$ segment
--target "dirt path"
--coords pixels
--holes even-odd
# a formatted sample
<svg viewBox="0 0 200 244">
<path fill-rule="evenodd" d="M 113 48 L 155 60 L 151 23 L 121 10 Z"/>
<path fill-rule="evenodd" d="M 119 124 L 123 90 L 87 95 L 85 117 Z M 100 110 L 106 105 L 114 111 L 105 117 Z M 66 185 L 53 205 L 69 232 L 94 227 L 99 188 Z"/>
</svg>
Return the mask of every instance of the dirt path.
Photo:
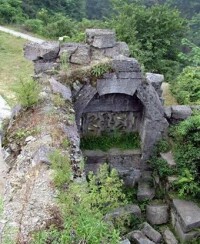
<svg viewBox="0 0 200 244">
<path fill-rule="evenodd" d="M 44 40 L 31 36 L 30 35 L 15 31 L 5 27 L 1 26 L 0 27 L 0 31 L 7 33 L 8 33 L 17 37 L 20 37 L 27 40 L 32 41 L 30 42 L 40 43 L 44 42 Z"/>
</svg>

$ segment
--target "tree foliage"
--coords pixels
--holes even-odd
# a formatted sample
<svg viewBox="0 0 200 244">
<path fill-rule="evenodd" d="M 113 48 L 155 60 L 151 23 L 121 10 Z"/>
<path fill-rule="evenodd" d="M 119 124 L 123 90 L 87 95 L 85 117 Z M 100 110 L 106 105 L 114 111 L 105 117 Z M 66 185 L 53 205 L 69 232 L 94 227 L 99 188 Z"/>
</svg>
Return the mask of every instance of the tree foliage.
<svg viewBox="0 0 200 244">
<path fill-rule="evenodd" d="M 119 39 L 128 43 L 130 47 L 132 56 L 138 58 L 140 62 L 142 62 L 147 70 L 154 72 L 158 72 L 166 74 L 170 68 L 172 72 L 177 64 L 178 54 L 180 50 L 180 43 L 186 29 L 186 21 L 180 16 L 180 12 L 176 10 L 172 10 L 166 5 L 156 5 L 149 8 L 139 5 L 133 4 L 128 5 L 124 5 L 118 9 L 118 15 L 112 20 L 112 25 L 116 30 Z"/>
</svg>

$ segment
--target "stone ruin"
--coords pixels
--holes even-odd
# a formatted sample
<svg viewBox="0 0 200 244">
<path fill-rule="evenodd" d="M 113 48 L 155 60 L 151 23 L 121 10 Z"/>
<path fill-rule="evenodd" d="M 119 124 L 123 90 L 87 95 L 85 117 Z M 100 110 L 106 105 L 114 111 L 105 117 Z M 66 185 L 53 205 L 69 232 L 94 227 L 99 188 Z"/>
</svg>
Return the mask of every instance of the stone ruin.
<svg viewBox="0 0 200 244">
<path fill-rule="evenodd" d="M 48 154 L 60 146 L 58 135 L 69 140 L 71 146 L 70 151 L 70 157 L 75 173 L 75 178 L 80 177 L 79 166 L 82 159 L 82 154 L 87 157 L 85 169 L 86 173 L 90 170 L 96 171 L 100 164 L 108 161 L 111 166 L 117 169 L 124 180 L 126 185 L 133 186 L 138 182 L 138 200 L 151 199 L 155 196 L 155 190 L 151 186 L 151 173 L 148 160 L 152 153 L 155 145 L 167 132 L 168 125 L 176 123 L 190 116 L 193 108 L 189 106 L 176 106 L 164 107 L 161 86 L 164 79 L 163 75 L 150 73 L 143 74 L 140 65 L 136 59 L 130 57 L 127 44 L 123 42 L 117 42 L 114 31 L 87 29 L 86 34 L 86 44 L 74 43 L 45 42 L 41 44 L 29 43 L 24 47 L 25 57 L 34 62 L 35 78 L 41 85 L 39 112 L 25 119 L 31 123 L 38 123 L 42 129 L 36 137 L 28 136 L 21 149 L 11 140 L 12 145 L 6 151 L 6 161 L 11 161 L 13 154 L 15 164 L 9 171 L 4 199 L 5 209 L 0 226 L 0 233 L 5 229 L 5 225 L 11 218 L 11 225 L 19 229 L 24 243 L 29 243 L 30 233 L 41 228 L 45 228 L 47 222 L 51 222 L 53 218 L 48 209 L 55 205 L 56 191 L 51 186 L 51 171 L 48 167 L 49 163 Z M 90 134 L 100 135 L 104 132 L 112 133 L 116 131 L 125 132 L 136 132 L 140 134 L 141 148 L 137 150 L 120 151 L 113 149 L 106 153 L 100 151 L 96 152 L 89 151 L 81 152 L 80 147 L 80 138 L 85 135 Z M 164 204 L 160 206 L 148 206 L 147 211 L 147 219 L 150 224 L 165 224 L 168 220 L 168 205 Z M 152 228 L 149 224 L 145 223 L 144 230 L 132 232 L 131 237 L 134 241 L 144 240 L 151 242 L 148 238 L 156 242 L 161 240 L 161 235 Z M 90 72 L 92 68 L 104 64 L 110 68 L 102 75 L 93 80 Z M 55 94 L 59 94 L 65 102 L 66 107 L 59 108 L 53 100 Z M 9 129 L 13 126 L 21 108 L 17 107 L 12 111 Z M 128 212 L 141 215 L 140 209 L 134 205 L 132 208 L 127 207 Z M 166 240 L 174 237 L 170 230 L 166 230 L 163 236 Z M 187 218 L 183 213 L 177 214 L 180 206 L 175 206 L 178 210 L 173 213 L 176 219 L 178 215 L 184 215 L 183 218 Z M 200 217 L 196 217 L 194 227 L 200 226 Z M 183 229 L 182 239 L 186 240 L 190 234 L 185 234 Z M 62 71 L 62 66 L 68 67 L 66 71 Z M 174 241 L 165 243 L 178 243 Z M 192 237 L 196 236 L 196 231 Z"/>
<path fill-rule="evenodd" d="M 164 134 L 168 126 L 164 113 L 164 108 L 162 104 L 162 97 L 161 84 L 164 79 L 163 75 L 147 73 L 145 77 L 142 73 L 141 68 L 137 60 L 129 57 L 129 53 L 128 46 L 122 42 L 116 42 L 115 33 L 108 30 L 92 30 L 90 29 L 86 31 L 86 44 L 68 43 L 60 44 L 56 42 L 43 43 L 42 45 L 36 44 L 30 44 L 25 47 L 25 57 L 33 61 L 36 74 L 47 71 L 53 68 L 56 69 L 59 65 L 59 59 L 63 53 L 67 53 L 67 60 L 72 67 L 93 65 L 95 62 L 99 63 L 107 58 L 110 66 L 111 64 L 111 71 L 106 73 L 93 84 L 89 78 L 83 82 L 77 81 L 70 87 L 72 95 L 78 130 L 81 135 L 92 133 L 99 135 L 103 132 L 111 132 L 118 131 L 133 132 L 137 131 L 140 135 L 142 152 L 141 160 L 146 161 L 150 156 L 155 144 Z M 54 76 L 55 80 L 59 78 Z"/>
</svg>

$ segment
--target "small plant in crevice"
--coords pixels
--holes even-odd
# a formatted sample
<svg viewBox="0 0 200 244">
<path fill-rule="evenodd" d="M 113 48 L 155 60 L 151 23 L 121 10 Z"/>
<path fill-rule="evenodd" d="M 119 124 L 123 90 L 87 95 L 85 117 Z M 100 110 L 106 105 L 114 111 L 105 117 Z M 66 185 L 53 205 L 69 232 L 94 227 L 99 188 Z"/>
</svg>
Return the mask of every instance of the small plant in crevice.
<svg viewBox="0 0 200 244">
<path fill-rule="evenodd" d="M 72 171 L 70 163 L 69 155 L 67 154 L 63 155 L 59 150 L 57 150 L 55 151 L 49 155 L 49 158 L 51 163 L 51 167 L 54 171 L 54 183 L 56 187 L 60 188 L 68 185 L 72 179 L 73 174 Z"/>
<path fill-rule="evenodd" d="M 182 173 L 179 177 L 177 181 L 174 182 L 174 186 L 178 191 L 178 193 L 180 197 L 185 197 L 183 196 L 189 195 L 193 197 L 200 196 L 200 188 L 199 183 L 195 181 L 195 178 L 193 174 L 187 169 L 188 168 L 184 169 Z"/>
<path fill-rule="evenodd" d="M 64 107 L 65 105 L 65 99 L 59 94 L 53 94 L 52 101 L 53 99 L 53 104 L 57 107 Z"/>
<path fill-rule="evenodd" d="M 91 71 L 91 75 L 96 78 L 101 78 L 103 75 L 104 74 L 112 70 L 111 65 L 108 63 L 102 63 L 98 64 L 92 67 Z"/>
<path fill-rule="evenodd" d="M 38 103 L 39 99 L 40 87 L 38 83 L 38 82 L 33 79 L 29 78 L 29 79 L 24 78 L 20 78 L 13 88 L 14 93 L 15 92 L 18 102 L 23 106 L 27 108 L 28 108 Z"/>
<path fill-rule="evenodd" d="M 64 51 L 60 56 L 60 67 L 61 71 L 66 72 L 69 70 L 69 53 L 68 55 L 67 51 Z"/>
</svg>

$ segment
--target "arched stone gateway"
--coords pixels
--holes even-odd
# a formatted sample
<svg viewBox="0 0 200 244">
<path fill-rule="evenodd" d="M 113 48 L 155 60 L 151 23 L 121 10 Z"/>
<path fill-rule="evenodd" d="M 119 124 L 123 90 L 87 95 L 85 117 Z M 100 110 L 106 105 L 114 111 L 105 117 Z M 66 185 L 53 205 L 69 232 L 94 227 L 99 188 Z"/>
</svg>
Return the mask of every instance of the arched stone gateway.
<svg viewBox="0 0 200 244">
<path fill-rule="evenodd" d="M 161 84 L 164 79 L 162 75 L 148 73 L 145 75 L 142 74 L 140 65 L 136 59 L 129 57 L 129 53 L 128 46 L 123 42 L 116 42 L 115 33 L 109 30 L 90 29 L 86 31 L 86 44 L 74 43 L 63 43 L 51 42 L 40 44 L 28 44 L 25 48 L 25 57 L 35 62 L 35 71 L 37 74 L 46 72 L 52 69 L 55 69 L 61 65 L 60 59 L 63 53 L 67 53 L 66 62 L 68 62 L 71 68 L 92 68 L 98 61 L 98 64 L 104 63 L 107 58 L 111 71 L 104 74 L 98 79 L 94 83 L 89 76 L 83 78 L 79 77 L 79 81 L 71 84 L 72 98 L 74 106 L 77 128 L 81 135 L 93 130 L 95 126 L 97 134 L 107 130 L 111 132 L 112 130 L 121 128 L 126 131 L 138 131 L 141 139 L 141 148 L 142 152 L 141 161 L 145 162 L 151 154 L 155 144 L 162 136 L 168 126 L 168 123 L 164 116 L 164 107 L 162 106 L 161 89 Z M 54 76 L 55 80 L 60 80 L 59 76 Z"/>
<path fill-rule="evenodd" d="M 117 129 L 121 129 L 127 132 L 134 131 L 138 131 L 141 137 L 142 155 L 142 161 L 146 161 L 151 154 L 155 144 L 162 136 L 165 132 L 168 126 L 168 123 L 164 116 L 164 109 L 159 95 L 151 83 L 151 80 L 143 76 L 139 64 L 135 59 L 120 55 L 112 59 L 112 72 L 104 74 L 102 78 L 97 80 L 96 85 L 85 84 L 75 98 L 75 104 L 76 120 L 80 133 L 84 134 L 88 132 L 95 132 L 99 134 L 107 129 L 110 131 Z M 162 79 L 162 76 L 154 75 L 152 74 L 154 78 Z"/>
</svg>

